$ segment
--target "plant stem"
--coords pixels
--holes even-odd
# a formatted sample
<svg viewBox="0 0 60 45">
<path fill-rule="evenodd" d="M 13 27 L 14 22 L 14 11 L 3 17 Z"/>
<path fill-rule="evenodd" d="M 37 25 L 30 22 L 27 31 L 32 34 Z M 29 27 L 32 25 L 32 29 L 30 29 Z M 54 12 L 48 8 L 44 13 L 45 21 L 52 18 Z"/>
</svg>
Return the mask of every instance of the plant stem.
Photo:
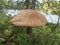
<svg viewBox="0 0 60 45">
<path fill-rule="evenodd" d="M 32 28 L 31 27 L 27 27 L 27 34 L 31 36 L 32 34 Z"/>
</svg>

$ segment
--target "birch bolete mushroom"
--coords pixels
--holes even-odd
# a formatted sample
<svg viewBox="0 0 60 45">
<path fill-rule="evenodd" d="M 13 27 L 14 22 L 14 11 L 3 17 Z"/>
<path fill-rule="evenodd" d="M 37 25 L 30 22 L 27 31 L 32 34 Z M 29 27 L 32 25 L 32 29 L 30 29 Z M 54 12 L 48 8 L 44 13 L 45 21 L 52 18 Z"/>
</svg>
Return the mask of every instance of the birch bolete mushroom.
<svg viewBox="0 0 60 45">
<path fill-rule="evenodd" d="M 47 22 L 47 21 L 45 17 L 41 14 L 34 10 L 30 9 L 25 9 L 27 10 L 24 10 L 17 14 L 11 21 L 11 23 L 17 26 L 22 26 L 27 27 L 27 34 L 31 35 L 32 31 L 32 27 L 37 27 L 42 26 L 48 23 Z"/>
</svg>

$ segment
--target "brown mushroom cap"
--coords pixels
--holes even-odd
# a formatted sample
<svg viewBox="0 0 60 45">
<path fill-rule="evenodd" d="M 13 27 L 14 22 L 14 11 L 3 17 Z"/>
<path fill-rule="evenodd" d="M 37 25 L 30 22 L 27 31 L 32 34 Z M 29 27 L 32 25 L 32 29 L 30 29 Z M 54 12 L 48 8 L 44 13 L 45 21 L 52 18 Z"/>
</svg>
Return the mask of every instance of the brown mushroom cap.
<svg viewBox="0 0 60 45">
<path fill-rule="evenodd" d="M 46 18 L 41 14 L 34 10 L 30 9 L 27 9 L 22 11 L 14 17 L 11 21 L 11 23 L 17 26 L 22 26 L 35 27 L 42 26 L 46 24 L 47 22 Z"/>
</svg>

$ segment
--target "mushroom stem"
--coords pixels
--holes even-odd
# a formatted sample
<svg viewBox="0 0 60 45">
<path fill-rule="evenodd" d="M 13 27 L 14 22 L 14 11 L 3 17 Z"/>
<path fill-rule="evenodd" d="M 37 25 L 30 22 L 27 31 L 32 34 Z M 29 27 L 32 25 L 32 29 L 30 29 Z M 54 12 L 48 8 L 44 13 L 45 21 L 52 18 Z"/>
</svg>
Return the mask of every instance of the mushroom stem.
<svg viewBox="0 0 60 45">
<path fill-rule="evenodd" d="M 31 27 L 27 27 L 27 34 L 31 36 L 32 34 L 32 28 Z"/>
</svg>

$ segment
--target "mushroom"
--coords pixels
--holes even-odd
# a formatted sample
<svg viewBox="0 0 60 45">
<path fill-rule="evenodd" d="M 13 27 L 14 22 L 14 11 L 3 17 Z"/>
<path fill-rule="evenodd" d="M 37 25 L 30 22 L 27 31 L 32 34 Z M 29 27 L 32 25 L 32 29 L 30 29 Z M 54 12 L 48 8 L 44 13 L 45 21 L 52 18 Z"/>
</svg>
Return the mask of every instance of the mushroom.
<svg viewBox="0 0 60 45">
<path fill-rule="evenodd" d="M 32 27 L 36 27 L 43 26 L 48 23 L 47 22 L 47 21 L 45 17 L 41 14 L 34 10 L 30 9 L 26 9 L 24 10 L 23 10 L 19 13 L 13 18 L 12 17 L 11 23 L 17 26 L 27 27 L 27 34 L 30 35 L 32 34 Z"/>
</svg>

